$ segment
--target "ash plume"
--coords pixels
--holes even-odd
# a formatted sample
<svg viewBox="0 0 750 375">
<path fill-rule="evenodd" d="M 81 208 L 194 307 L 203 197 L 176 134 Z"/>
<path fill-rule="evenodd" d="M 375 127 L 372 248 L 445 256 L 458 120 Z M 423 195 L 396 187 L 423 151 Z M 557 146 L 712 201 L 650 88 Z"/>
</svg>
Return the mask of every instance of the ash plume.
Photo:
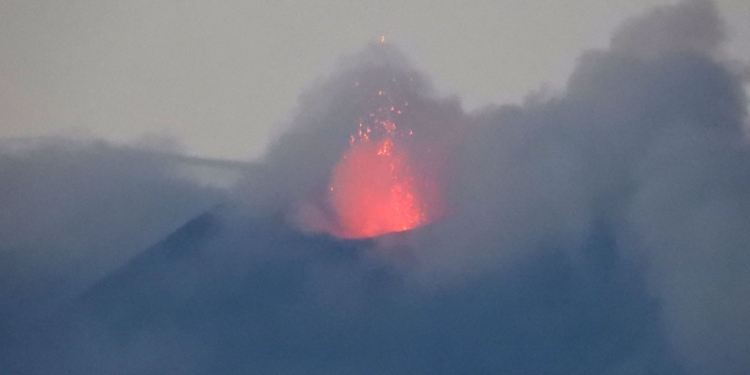
<svg viewBox="0 0 750 375">
<path fill-rule="evenodd" d="M 498 105 L 467 113 L 457 97 L 442 97 L 397 48 L 385 43 L 372 43 L 304 91 L 285 133 L 275 140 L 262 160 L 243 169 L 243 179 L 224 192 L 181 178 L 179 163 L 161 153 L 128 152 L 102 144 L 77 148 L 43 147 L 1 159 L 0 194 L 2 247 L 4 315 L 22 321 L 21 299 L 30 296 L 42 300 L 51 290 L 38 288 L 48 266 L 25 248 L 32 249 L 73 283 L 57 301 L 45 302 L 44 313 L 17 327 L 1 324 L 8 350 L 0 350 L 0 363 L 17 373 L 344 374 L 732 374 L 744 374 L 750 366 L 750 191 L 750 150 L 746 133 L 748 103 L 742 73 L 721 56 L 724 27 L 711 2 L 690 1 L 656 9 L 626 22 L 613 34 L 609 48 L 584 52 L 562 93 L 531 98 L 521 105 Z M 360 137 L 391 137 L 391 121 L 404 131 L 397 140 L 415 180 L 425 179 L 437 186 L 440 214 L 416 227 L 373 238 L 341 237 L 342 217 L 331 192 L 337 166 Z M 13 274 L 23 263 L 38 267 L 32 272 Z M 86 274 L 79 276 L 80 262 L 94 259 Z"/>
<path fill-rule="evenodd" d="M 433 225 L 417 230 L 409 239 L 409 253 L 417 260 L 409 275 L 424 283 L 447 283 L 504 272 L 529 258 L 561 250 L 576 263 L 583 256 L 578 253 L 604 227 L 611 232 L 613 256 L 620 262 L 637 265 L 647 285 L 648 294 L 659 301 L 661 317 L 660 333 L 688 373 L 739 373 L 750 366 L 744 353 L 750 353 L 750 305 L 746 302 L 749 238 L 748 234 L 748 152 L 743 130 L 747 115 L 747 100 L 740 76 L 718 57 L 725 29 L 711 2 L 689 1 L 678 5 L 658 8 L 621 26 L 612 38 L 609 50 L 589 51 L 582 56 L 564 91 L 549 99 L 464 113 L 457 98 L 439 99 L 427 83 L 405 94 L 412 103 L 424 103 L 408 122 L 431 127 L 423 130 L 435 136 L 434 143 L 450 152 L 451 167 L 444 181 L 451 214 Z M 310 190 L 290 192 L 295 198 L 282 200 L 295 205 L 322 191 L 356 119 L 359 98 L 350 82 L 369 80 L 384 82 L 393 74 L 421 77 L 388 46 L 371 45 L 328 81 L 309 90 L 301 101 L 295 128 L 270 149 L 269 164 L 279 163 L 274 171 L 287 170 L 291 179 L 277 186 Z M 309 151 L 290 145 L 297 138 Z"/>
</svg>

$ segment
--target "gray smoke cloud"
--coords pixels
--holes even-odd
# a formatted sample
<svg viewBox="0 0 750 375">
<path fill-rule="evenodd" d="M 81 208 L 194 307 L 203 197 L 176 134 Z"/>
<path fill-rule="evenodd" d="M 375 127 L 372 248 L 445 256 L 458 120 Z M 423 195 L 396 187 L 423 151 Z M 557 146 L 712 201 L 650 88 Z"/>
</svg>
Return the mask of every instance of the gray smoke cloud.
<svg viewBox="0 0 750 375">
<path fill-rule="evenodd" d="M 339 158 L 365 99 L 351 82 L 370 79 L 382 84 L 389 74 L 418 77 L 420 85 L 401 92 L 409 101 L 426 103 L 401 122 L 419 128 L 418 119 L 425 119 L 439 144 L 447 146 L 455 162 L 446 181 L 451 215 L 405 239 L 416 264 L 409 274 L 420 283 L 450 283 L 508 271 L 524 259 L 563 249 L 575 261 L 582 256 L 577 253 L 603 225 L 612 229 L 616 254 L 624 262 L 642 265 L 649 294 L 659 301 L 661 314 L 659 330 L 688 373 L 717 373 L 738 374 L 750 367 L 750 305 L 747 301 L 750 238 L 748 234 L 749 154 L 744 131 L 748 104 L 741 75 L 719 57 L 725 29 L 712 3 L 704 1 L 688 1 L 678 5 L 659 8 L 625 23 L 612 37 L 610 49 L 585 52 L 564 91 L 546 98 L 534 96 L 522 105 L 484 109 L 474 114 L 463 114 L 457 98 L 439 99 L 422 77 L 388 46 L 370 45 L 365 52 L 345 62 L 337 75 L 308 91 L 302 99 L 295 125 L 299 126 L 277 142 L 268 156 L 270 168 L 282 180 L 270 183 L 283 194 L 287 212 L 325 190 L 332 167 Z M 461 143 L 456 150 L 447 139 Z"/>
<path fill-rule="evenodd" d="M 184 160 L 160 151 L 116 147 L 101 143 L 49 144 L 5 152 L 0 160 L 0 257 L 5 341 L 0 360 L 18 373 L 178 373 L 453 374 L 457 373 L 704 374 L 743 374 L 750 366 L 750 233 L 750 152 L 746 131 L 748 102 L 741 69 L 721 57 L 724 28 L 711 2 L 690 1 L 657 9 L 624 23 L 612 37 L 609 49 L 585 52 L 562 93 L 535 93 L 522 105 L 492 106 L 467 114 L 456 97 L 441 97 L 395 46 L 371 43 L 304 91 L 285 133 L 275 140 L 262 160 L 246 167 L 243 179 L 224 192 L 185 178 Z M 328 234 L 338 219 L 328 194 L 331 175 L 363 116 L 382 105 L 381 89 L 409 105 L 397 123 L 415 134 L 405 145 L 417 171 L 435 171 L 446 206 L 442 218 L 411 231 L 360 241 L 342 240 Z"/>
<path fill-rule="evenodd" d="M 457 191 L 456 204 L 464 208 L 455 233 L 447 223 L 447 237 L 435 242 L 451 244 L 440 248 L 441 266 L 455 267 L 455 240 L 464 251 L 458 258 L 476 268 L 525 256 L 550 242 L 579 248 L 600 222 L 614 227 L 616 252 L 625 260 L 643 263 L 649 292 L 658 299 L 662 316 L 660 328 L 688 374 L 740 374 L 750 368 L 750 305 L 747 301 L 750 252 L 748 191 L 748 143 L 743 133 L 748 104 L 740 77 L 716 58 L 723 35 L 723 27 L 710 2 L 691 1 L 672 7 L 660 8 L 626 23 L 613 35 L 609 51 L 591 51 L 582 57 L 563 94 L 542 103 L 529 103 L 520 107 L 491 109 L 475 120 Z M 434 248 L 425 249 L 424 258 L 433 259 Z"/>
</svg>

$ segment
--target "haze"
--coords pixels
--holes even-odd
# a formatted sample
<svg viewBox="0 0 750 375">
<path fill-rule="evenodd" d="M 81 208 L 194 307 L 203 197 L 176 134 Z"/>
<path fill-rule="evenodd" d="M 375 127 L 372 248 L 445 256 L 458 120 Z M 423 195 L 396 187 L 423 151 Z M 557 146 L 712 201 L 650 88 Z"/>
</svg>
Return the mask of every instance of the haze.
<svg viewBox="0 0 750 375">
<path fill-rule="evenodd" d="M 14 138 L 47 135 L 102 137 L 111 141 L 155 144 L 195 155 L 244 160 L 260 156 L 270 139 L 281 132 L 276 125 L 288 119 L 299 92 L 332 67 L 340 56 L 351 53 L 383 35 L 406 51 L 420 69 L 433 76 L 440 91 L 457 94 L 469 109 L 492 103 L 518 102 L 532 90 L 561 88 L 583 49 L 606 46 L 612 31 L 624 19 L 659 4 L 674 2 L 658 0 L 496 2 L 410 1 L 353 2 L 337 0 L 321 2 L 161 1 L 77 1 L 73 2 L 1 0 L 0 11 L 0 138 Z M 730 26 L 728 52 L 747 61 L 750 57 L 750 3 L 742 0 L 723 0 L 716 3 Z"/>
</svg>

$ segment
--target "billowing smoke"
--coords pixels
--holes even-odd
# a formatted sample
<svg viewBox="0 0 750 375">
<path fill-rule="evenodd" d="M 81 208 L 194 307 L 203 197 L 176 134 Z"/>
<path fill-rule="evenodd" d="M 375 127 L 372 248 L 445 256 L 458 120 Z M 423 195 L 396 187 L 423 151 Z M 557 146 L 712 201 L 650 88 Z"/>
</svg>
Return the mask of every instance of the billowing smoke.
<svg viewBox="0 0 750 375">
<path fill-rule="evenodd" d="M 70 150 L 48 147 L 4 159 L 6 177 L 19 170 L 28 179 L 8 178 L 3 184 L 2 248 L 4 285 L 43 285 L 31 279 L 47 270 L 14 274 L 30 250 L 67 259 L 104 259 L 76 287 L 38 319 L 13 332 L 0 359 L 18 373 L 186 373 L 443 374 L 550 373 L 571 374 L 745 374 L 750 365 L 750 151 L 746 135 L 748 102 L 743 86 L 742 70 L 722 59 L 723 25 L 710 2 L 690 1 L 656 10 L 625 23 L 612 37 L 609 49 L 585 52 L 562 92 L 530 96 L 524 104 L 490 107 L 467 114 L 457 97 L 443 98 L 393 45 L 372 43 L 304 92 L 287 131 L 225 196 L 175 175 L 178 166 L 161 154 L 128 152 L 99 145 Z M 80 265 L 50 261 L 66 277 Z M 3 314 L 11 316 L 21 300 L 5 299 Z M 43 298 L 50 290 L 30 292 L 17 293 Z M 47 199 L 30 209 L 36 196 Z"/>
<path fill-rule="evenodd" d="M 284 200 L 289 211 L 321 199 L 334 166 L 367 105 L 368 97 L 393 77 L 417 79 L 418 84 L 398 92 L 411 105 L 399 123 L 429 138 L 426 149 L 412 150 L 412 157 L 428 162 L 435 159 L 425 152 L 428 147 L 450 154 L 439 159 L 449 176 L 442 179 L 449 216 L 410 235 L 407 252 L 416 259 L 412 277 L 444 283 L 508 270 L 524 259 L 562 250 L 575 262 L 592 237 L 604 230 L 610 232 L 617 261 L 642 266 L 649 294 L 659 301 L 661 316 L 660 332 L 688 373 L 739 373 L 750 367 L 750 312 L 748 271 L 750 242 L 750 162 L 744 130 L 748 106 L 740 76 L 719 58 L 724 28 L 710 2 L 690 1 L 677 6 L 661 8 L 627 22 L 613 35 L 609 49 L 584 53 L 564 92 L 547 98 L 533 98 L 523 105 L 486 108 L 474 114 L 464 114 L 457 99 L 439 99 L 424 79 L 387 45 L 373 45 L 345 63 L 337 75 L 310 90 L 303 96 L 293 130 L 277 142 L 267 158 L 284 183 L 272 182 L 290 190 Z M 314 214 L 312 221 L 330 220 Z"/>
</svg>

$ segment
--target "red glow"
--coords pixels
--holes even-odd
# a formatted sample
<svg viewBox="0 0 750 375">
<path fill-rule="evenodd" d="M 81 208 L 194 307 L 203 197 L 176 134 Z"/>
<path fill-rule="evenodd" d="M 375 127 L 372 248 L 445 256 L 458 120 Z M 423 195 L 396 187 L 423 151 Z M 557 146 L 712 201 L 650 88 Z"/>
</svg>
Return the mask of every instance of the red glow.
<svg viewBox="0 0 750 375">
<path fill-rule="evenodd" d="M 335 167 L 331 184 L 331 195 L 333 207 L 338 215 L 342 231 L 341 236 L 349 238 L 363 238 L 412 229 L 423 223 L 426 217 L 416 192 L 406 153 L 395 145 L 392 140 L 387 138 L 378 142 L 361 142 L 352 147 L 343 157 Z"/>
<path fill-rule="evenodd" d="M 414 170 L 410 162 L 407 138 L 413 136 L 413 132 L 398 129 L 394 118 L 402 113 L 403 108 L 397 108 L 387 91 L 379 90 L 375 94 L 381 97 L 386 96 L 388 103 L 367 115 L 349 140 L 350 147 L 344 154 L 334 168 L 329 188 L 330 201 L 338 220 L 338 228 L 334 234 L 346 238 L 362 238 L 373 237 L 389 233 L 406 231 L 427 223 L 434 219 L 438 211 L 438 202 L 436 190 L 433 183 Z"/>
</svg>

